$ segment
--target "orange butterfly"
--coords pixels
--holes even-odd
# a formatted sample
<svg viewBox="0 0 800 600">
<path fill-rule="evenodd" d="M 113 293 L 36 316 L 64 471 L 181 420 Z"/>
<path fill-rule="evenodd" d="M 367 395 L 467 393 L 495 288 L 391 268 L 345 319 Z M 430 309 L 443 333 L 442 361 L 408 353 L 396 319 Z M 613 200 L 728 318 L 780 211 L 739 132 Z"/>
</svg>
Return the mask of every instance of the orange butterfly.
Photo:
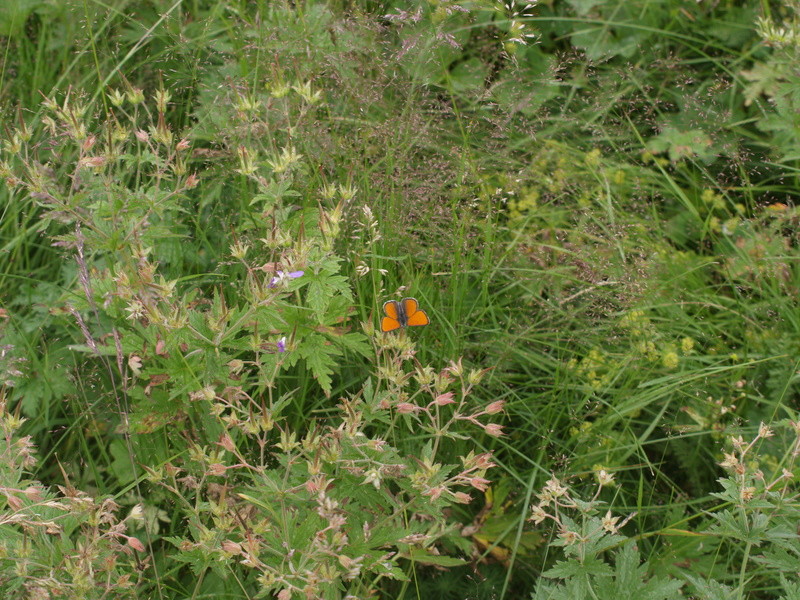
<svg viewBox="0 0 800 600">
<path fill-rule="evenodd" d="M 430 320 L 424 310 L 419 309 L 417 299 L 410 297 L 405 297 L 400 302 L 392 300 L 388 301 L 383 304 L 383 309 L 387 316 L 384 316 L 381 321 L 381 331 L 386 332 L 392 331 L 401 327 L 412 326 L 423 326 L 429 324 Z"/>
</svg>

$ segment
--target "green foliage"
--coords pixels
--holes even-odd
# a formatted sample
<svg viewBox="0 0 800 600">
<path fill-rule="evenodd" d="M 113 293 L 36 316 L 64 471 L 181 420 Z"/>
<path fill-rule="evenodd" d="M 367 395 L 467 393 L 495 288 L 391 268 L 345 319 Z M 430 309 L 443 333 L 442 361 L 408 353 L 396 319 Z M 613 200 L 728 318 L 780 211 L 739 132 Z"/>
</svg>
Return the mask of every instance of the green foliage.
<svg viewBox="0 0 800 600">
<path fill-rule="evenodd" d="M 45 4 L 44 0 L 12 0 L 7 5 L 5 10 L 0 17 L 0 35 L 4 36 L 13 37 L 20 35 L 24 28 L 26 22 L 31 13 Z"/>
<path fill-rule="evenodd" d="M 530 598 L 536 600 L 557 600 L 603 598 L 666 600 L 685 597 L 680 592 L 681 582 L 662 577 L 649 577 L 645 566 L 640 564 L 641 560 L 639 553 L 633 545 L 627 544 L 617 553 L 614 569 L 602 562 L 588 561 L 576 569 L 570 569 L 565 566 L 551 569 L 543 574 L 544 577 L 565 579 L 565 583 L 558 584 L 540 583 Z"/>
<path fill-rule="evenodd" d="M 49 491 L 39 482 L 28 477 L 28 473 L 36 463 L 35 451 L 29 436 L 20 437 L 17 430 L 25 421 L 8 412 L 7 397 L 0 395 L 0 426 L 3 435 L 0 439 L 0 508 L 3 512 L 0 521 L 0 590 L 6 597 L 81 597 L 100 600 L 112 593 L 118 598 L 134 598 L 141 574 L 136 567 L 135 551 L 145 551 L 141 540 L 127 534 L 130 526 L 136 526 L 134 514 L 120 520 L 118 514 L 121 508 L 110 498 L 94 498 L 66 483 L 57 495 Z"/>
<path fill-rule="evenodd" d="M 339 422 L 308 433 L 301 439 L 287 431 L 281 431 L 274 466 L 244 464 L 245 438 L 238 443 L 226 434 L 220 443 L 225 452 L 194 448 L 190 456 L 208 476 L 188 486 L 184 478 L 160 477 L 152 479 L 180 499 L 194 499 L 187 515 L 192 526 L 192 538 L 167 538 L 180 550 L 175 559 L 186 563 L 196 575 L 211 569 L 221 578 L 228 578 L 233 560 L 246 568 L 240 579 L 248 589 L 255 588 L 260 595 L 285 590 L 329 598 L 340 598 L 343 587 L 357 593 L 366 577 L 405 581 L 409 580 L 401 562 L 404 558 L 416 564 L 453 567 L 464 563 L 460 558 L 439 555 L 434 549 L 438 538 L 453 536 L 452 525 L 448 525 L 443 512 L 454 502 L 469 502 L 469 495 L 457 491 L 458 485 L 482 487 L 486 470 L 493 466 L 487 455 L 468 455 L 460 466 L 435 463 L 438 442 L 454 435 L 447 431 L 466 407 L 466 395 L 456 404 L 452 420 L 421 407 L 413 411 L 408 403 L 396 405 L 405 414 L 419 413 L 437 425 L 435 446 L 427 446 L 421 460 L 386 444 L 384 435 L 366 435 L 364 431 L 391 432 L 396 425 L 388 419 L 392 394 L 376 393 L 370 384 L 360 399 L 341 401 Z M 432 395 L 432 407 L 448 384 L 455 383 L 448 372 L 442 372 L 434 390 L 420 373 L 416 377 L 423 389 Z M 253 424 L 241 423 L 241 429 L 257 439 L 268 439 L 253 433 Z M 399 353 L 392 360 L 396 368 L 401 368 Z M 267 433 L 272 426 L 262 423 L 261 428 Z M 476 410 L 473 421 L 485 413 Z"/>
<path fill-rule="evenodd" d="M 613 483 L 613 477 L 601 470 L 597 474 L 599 487 L 589 503 L 578 499 L 556 477 L 549 480 L 539 496 L 540 503 L 533 508 L 531 519 L 538 524 L 550 519 L 559 529 L 558 538 L 550 545 L 563 547 L 566 560 L 560 561 L 542 574 L 542 578 L 531 598 L 579 598 L 612 597 L 630 598 L 639 597 L 661 599 L 683 597 L 678 593 L 683 583 L 668 578 L 648 577 L 646 566 L 642 565 L 638 550 L 629 542 L 617 553 L 614 568 L 601 559 L 603 553 L 624 543 L 627 539 L 619 533 L 619 517 L 613 517 L 610 510 L 601 518 L 598 513 L 604 503 L 596 501 L 603 488 Z M 551 584 L 544 579 L 563 580 L 563 583 Z M 575 512 L 576 519 L 567 515 Z"/>
<path fill-rule="evenodd" d="M 796 586 L 796 404 L 800 347 L 797 184 L 797 2 L 638 0 L 302 2 L 233 1 L 15 2 L 1 14 L 0 116 L 6 125 L 0 136 L 0 392 L 6 401 L 0 516 L 0 587 L 7 596 L 401 598 L 795 598 Z M 376 335 L 374 323 L 386 298 L 415 295 L 431 316 L 432 324 L 398 336 Z"/>
</svg>

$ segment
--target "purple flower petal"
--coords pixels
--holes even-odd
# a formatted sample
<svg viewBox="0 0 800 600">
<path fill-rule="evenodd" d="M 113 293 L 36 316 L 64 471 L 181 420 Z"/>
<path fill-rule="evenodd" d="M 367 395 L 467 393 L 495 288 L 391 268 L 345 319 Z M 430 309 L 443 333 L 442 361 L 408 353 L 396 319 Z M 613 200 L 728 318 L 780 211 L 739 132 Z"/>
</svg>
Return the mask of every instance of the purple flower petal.
<svg viewBox="0 0 800 600">
<path fill-rule="evenodd" d="M 280 283 L 287 279 L 291 279 L 298 278 L 304 275 L 304 271 L 296 271 L 287 273 L 279 270 L 276 272 L 276 276 L 271 279 L 268 285 L 269 288 L 274 288 Z"/>
</svg>

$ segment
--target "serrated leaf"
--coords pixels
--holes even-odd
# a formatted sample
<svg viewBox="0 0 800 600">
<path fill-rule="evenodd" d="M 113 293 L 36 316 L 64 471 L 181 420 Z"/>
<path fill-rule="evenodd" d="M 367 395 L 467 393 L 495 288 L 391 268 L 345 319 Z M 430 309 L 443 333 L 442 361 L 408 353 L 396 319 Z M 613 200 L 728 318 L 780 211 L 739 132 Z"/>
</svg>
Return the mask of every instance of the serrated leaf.
<svg viewBox="0 0 800 600">
<path fill-rule="evenodd" d="M 632 544 L 628 544 L 617 554 L 614 580 L 599 582 L 598 591 L 600 596 L 620 600 L 667 600 L 671 598 L 683 598 L 679 591 L 683 584 L 681 581 L 658 577 L 653 577 L 648 580 L 646 565 L 642 565 L 639 552 Z"/>
<path fill-rule="evenodd" d="M 332 294 L 334 293 L 333 287 L 329 286 L 327 282 L 318 279 L 310 282 L 308 286 L 308 291 L 307 300 L 309 305 L 314 312 L 318 322 L 323 323 L 326 310 Z"/>
<path fill-rule="evenodd" d="M 694 586 L 697 593 L 697 600 L 733 600 L 739 597 L 737 590 L 713 580 L 706 581 L 686 574 L 687 580 Z"/>
<path fill-rule="evenodd" d="M 711 529 L 711 532 L 722 536 L 731 537 L 741 541 L 759 546 L 764 540 L 769 517 L 762 513 L 756 513 L 752 514 L 749 522 L 737 512 L 735 513 L 729 510 L 725 510 L 713 514 L 717 522 Z"/>
<path fill-rule="evenodd" d="M 373 350 L 367 339 L 362 333 L 352 332 L 336 336 L 334 340 L 346 349 L 353 351 L 365 357 L 371 357 Z"/>
<path fill-rule="evenodd" d="M 553 579 L 557 578 L 564 579 L 568 579 L 581 576 L 595 575 L 610 576 L 613 571 L 609 565 L 595 558 L 591 557 L 582 562 L 572 559 L 558 562 L 556 565 L 542 574 L 545 577 Z"/>
<path fill-rule="evenodd" d="M 539 585 L 532 600 L 568 600 L 581 600 L 585 598 L 598 598 L 620 600 L 677 600 L 684 597 L 680 592 L 683 582 L 663 577 L 647 578 L 647 567 L 641 563 L 639 552 L 633 544 L 627 544 L 617 554 L 614 568 L 594 557 L 582 562 L 574 560 L 563 562 L 543 574 L 544 577 L 565 579 L 565 583 L 557 585 Z"/>
<path fill-rule="evenodd" d="M 800 559 L 796 552 L 793 554 L 782 548 L 772 548 L 764 551 L 763 555 L 759 556 L 753 556 L 752 559 L 754 562 L 762 564 L 768 567 L 772 572 L 792 573 L 796 573 Z"/>
<path fill-rule="evenodd" d="M 707 164 L 713 161 L 717 157 L 712 150 L 712 140 L 706 132 L 697 128 L 690 130 L 679 130 L 668 125 L 654 138 L 647 143 L 647 149 L 655 154 L 667 153 L 672 162 L 676 162 L 684 158 L 691 158 L 695 157 Z"/>
<path fill-rule="evenodd" d="M 779 600 L 800 600 L 800 582 L 795 581 L 793 582 L 788 581 L 782 574 L 780 580 L 785 593 L 781 596 Z"/>
<path fill-rule="evenodd" d="M 322 388 L 326 395 L 330 394 L 332 387 L 332 382 L 331 375 L 334 372 L 333 367 L 337 366 L 337 361 L 331 356 L 339 353 L 338 349 L 327 341 L 322 335 L 316 334 L 312 334 L 305 338 L 295 352 L 299 357 L 304 359 L 312 374 Z"/>
</svg>

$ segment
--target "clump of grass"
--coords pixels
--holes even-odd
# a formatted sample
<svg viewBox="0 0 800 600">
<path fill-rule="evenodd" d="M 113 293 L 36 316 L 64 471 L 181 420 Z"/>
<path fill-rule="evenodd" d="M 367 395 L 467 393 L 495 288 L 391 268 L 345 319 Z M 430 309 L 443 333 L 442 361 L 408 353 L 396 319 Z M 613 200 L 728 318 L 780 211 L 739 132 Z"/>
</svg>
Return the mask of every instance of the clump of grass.
<svg viewBox="0 0 800 600">
<path fill-rule="evenodd" d="M 10 31 L 2 94 L 16 94 L 0 165 L 5 182 L 1 267 L 4 380 L 44 453 L 36 477 L 114 496 L 121 507 L 141 507 L 152 567 L 180 559 L 184 568 L 161 570 L 181 594 L 314 593 L 324 584 L 367 594 L 371 585 L 390 597 L 551 594 L 578 598 L 589 588 L 624 597 L 626 580 L 643 581 L 653 597 L 671 597 L 679 581 L 695 594 L 777 595 L 792 584 L 754 568 L 756 543 L 757 505 L 735 505 L 752 523 L 715 520 L 703 511 L 718 511 L 719 441 L 788 410 L 797 368 L 796 262 L 792 116 L 793 4 L 705 3 L 691 5 L 605 0 L 592 3 L 421 3 L 402 8 L 308 3 L 227 7 L 211 2 L 102 19 L 85 6 L 80 15 L 89 37 L 56 39 L 44 13 L 31 13 L 25 29 Z M 414 347 L 405 339 L 381 339 L 367 325 L 385 297 L 408 289 L 422 301 L 433 319 Z M 525 530 L 529 496 L 555 471 L 566 491 L 548 504 L 546 521 L 567 537 L 545 538 Z M 284 564 L 269 541 L 276 524 L 306 523 L 308 538 L 280 537 L 296 551 Z M 458 457 L 484 456 L 492 449 L 498 481 L 458 464 Z M 353 532 L 341 519 L 383 508 L 386 522 Z M 472 367 L 483 376 L 480 387 L 436 389 Z M 453 556 L 469 557 L 482 582 L 459 576 Z M 614 473 L 616 485 L 585 486 L 587 473 Z M 504 429 L 483 419 L 500 403 L 509 411 Z M 69 59 L 73 45 L 84 50 L 63 72 L 41 56 Z M 342 496 L 348 486 L 360 491 L 356 511 Z M 460 487 L 458 482 L 483 493 L 468 505 Z M 392 460 L 365 443 L 381 438 Z M 55 248 L 34 240 L 46 226 Z M 441 370 L 454 355 L 470 366 Z M 305 571 L 281 569 L 298 556 Z M 414 575 L 413 585 L 389 580 Z"/>
</svg>

